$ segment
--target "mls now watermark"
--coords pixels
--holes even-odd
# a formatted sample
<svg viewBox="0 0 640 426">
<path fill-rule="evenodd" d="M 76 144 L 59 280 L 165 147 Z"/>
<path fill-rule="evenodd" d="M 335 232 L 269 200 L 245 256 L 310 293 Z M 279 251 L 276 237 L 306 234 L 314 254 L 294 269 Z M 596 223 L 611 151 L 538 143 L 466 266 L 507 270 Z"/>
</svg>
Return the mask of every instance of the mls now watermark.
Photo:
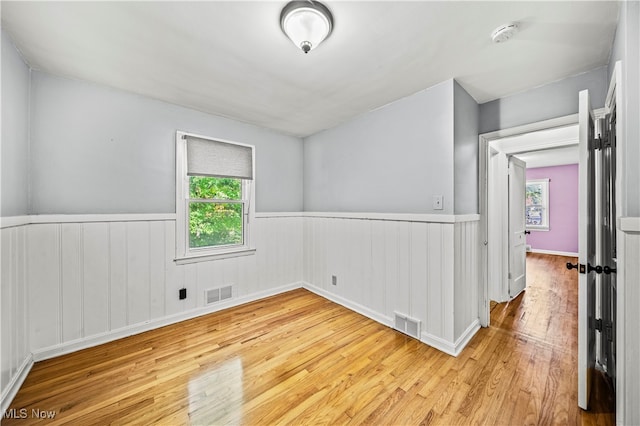
<svg viewBox="0 0 640 426">
<path fill-rule="evenodd" d="M 33 409 L 29 410 L 25 408 L 19 409 L 11 409 L 3 411 L 3 418 L 6 419 L 54 419 L 56 415 L 56 411 L 50 410 Z"/>
</svg>

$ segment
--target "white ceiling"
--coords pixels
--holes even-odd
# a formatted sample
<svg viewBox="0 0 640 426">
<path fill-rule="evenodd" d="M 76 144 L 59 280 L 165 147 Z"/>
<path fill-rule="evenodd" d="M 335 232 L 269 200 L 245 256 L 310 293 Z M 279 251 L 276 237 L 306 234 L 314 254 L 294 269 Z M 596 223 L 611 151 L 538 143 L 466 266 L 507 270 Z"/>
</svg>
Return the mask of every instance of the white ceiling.
<svg viewBox="0 0 640 426">
<path fill-rule="evenodd" d="M 538 151 L 534 151 L 516 155 L 517 157 L 526 162 L 526 167 L 531 168 L 546 167 L 573 164 L 578 164 L 579 160 L 578 144 L 575 145 Z"/>
<path fill-rule="evenodd" d="M 279 30 L 279 13 L 287 1 L 141 2 L 1 2 L 2 24 L 32 68 L 59 75 L 87 80 L 294 135 L 307 136 L 453 77 L 480 103 L 486 102 L 604 65 L 608 60 L 617 22 L 618 3 L 610 1 L 565 2 L 345 1 L 325 0 L 335 19 L 334 32 L 320 47 L 305 56 Z M 517 20 L 522 30 L 508 43 L 492 44 L 490 34 L 498 25 Z"/>
</svg>

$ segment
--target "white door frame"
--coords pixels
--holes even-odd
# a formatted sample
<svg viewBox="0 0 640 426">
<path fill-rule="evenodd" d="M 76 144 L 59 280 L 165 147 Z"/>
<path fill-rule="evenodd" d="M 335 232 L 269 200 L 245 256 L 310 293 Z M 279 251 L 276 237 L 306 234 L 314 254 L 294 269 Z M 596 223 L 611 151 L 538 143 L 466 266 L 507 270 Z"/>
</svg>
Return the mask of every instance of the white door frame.
<svg viewBox="0 0 640 426">
<path fill-rule="evenodd" d="M 493 301 L 504 302 L 512 299 L 509 288 L 509 234 L 507 225 L 509 218 L 508 193 L 509 158 L 514 155 L 565 147 L 578 146 L 578 124 L 563 126 L 520 134 L 499 137 L 488 141 L 487 178 L 487 205 L 495 209 L 487 215 L 487 230 L 488 240 L 493 241 L 500 239 L 501 243 L 487 245 L 487 263 L 488 267 L 487 278 L 491 284 L 488 288 L 488 298 Z M 569 128 L 574 129 L 560 133 L 556 131 Z"/>
<path fill-rule="evenodd" d="M 490 259 L 488 249 L 489 243 L 499 245 L 498 249 L 491 251 L 496 254 L 505 252 L 503 233 L 489 235 L 488 228 L 489 211 L 488 206 L 488 163 L 492 150 L 496 150 L 491 143 L 503 138 L 527 134 L 533 132 L 574 125 L 578 124 L 578 114 L 574 114 L 566 116 L 538 122 L 516 127 L 500 130 L 479 135 L 479 202 L 480 224 L 480 269 L 479 292 L 480 296 L 479 301 L 479 315 L 480 323 L 484 328 L 490 325 L 490 316 L 488 284 L 488 263 Z"/>
</svg>

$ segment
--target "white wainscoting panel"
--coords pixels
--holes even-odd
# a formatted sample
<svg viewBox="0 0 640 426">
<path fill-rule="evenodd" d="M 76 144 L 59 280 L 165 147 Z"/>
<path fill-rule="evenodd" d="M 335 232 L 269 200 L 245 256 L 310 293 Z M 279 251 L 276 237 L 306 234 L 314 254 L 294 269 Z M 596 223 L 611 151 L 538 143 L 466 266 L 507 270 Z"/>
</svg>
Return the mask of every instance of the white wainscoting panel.
<svg viewBox="0 0 640 426">
<path fill-rule="evenodd" d="M 169 217 L 136 215 L 118 216 L 39 217 L 31 223 L 2 229 L 2 377 L 3 400 L 21 383 L 33 362 L 257 299 L 301 286 L 304 281 L 307 288 L 391 327 L 396 312 L 421 321 L 421 341 L 456 356 L 477 330 L 477 240 L 478 224 L 476 216 L 446 217 L 439 223 L 435 215 L 401 217 L 313 214 L 297 214 L 259 214 L 251 231 L 256 254 L 180 265 L 175 264 L 175 220 Z M 205 290 L 230 285 L 233 289 L 232 299 L 206 306 Z M 178 293 L 181 288 L 187 289 L 188 298 L 179 301 Z M 332 285 L 332 276 L 336 277 L 337 285 Z"/>
<path fill-rule="evenodd" d="M 26 235 L 30 320 L 29 334 L 25 325 L 22 336 L 30 335 L 28 351 L 32 352 L 36 360 L 42 359 L 197 315 L 217 310 L 301 285 L 302 275 L 302 217 L 284 216 L 256 218 L 253 228 L 256 251 L 253 255 L 179 265 L 175 265 L 175 220 L 91 221 L 31 224 L 26 227 L 3 230 L 3 244 L 10 244 L 10 233 L 21 232 Z M 233 285 L 233 298 L 220 304 L 206 306 L 204 296 L 206 289 Z M 179 301 L 178 292 L 183 287 L 187 289 L 187 299 Z M 12 367 L 7 367 L 7 378 Z"/>
<path fill-rule="evenodd" d="M 422 321 L 422 341 L 456 356 L 479 328 L 478 317 L 478 222 L 475 215 L 463 221 L 432 222 L 433 218 L 404 220 L 350 217 L 332 217 L 328 214 L 304 217 L 303 234 L 304 242 L 303 277 L 307 288 L 389 326 L 393 324 L 394 311 Z M 332 276 L 336 277 L 337 285 L 332 284 Z"/>
<path fill-rule="evenodd" d="M 36 224 L 27 226 L 27 254 L 29 309 L 30 327 L 30 349 L 42 348 L 59 344 L 62 340 L 62 312 L 61 308 L 63 304 L 62 291 L 62 279 L 61 236 L 62 230 L 60 225 Z M 74 298 L 78 296 L 74 294 Z"/>
<path fill-rule="evenodd" d="M 0 379 L 1 399 L 0 410 L 4 411 L 17 392 L 20 386 L 33 364 L 28 339 L 29 331 L 26 253 L 26 226 L 20 225 L 0 229 L 0 255 L 1 305 L 0 309 L 1 315 L 0 343 L 1 347 L 0 361 Z"/>
<path fill-rule="evenodd" d="M 474 221 L 456 223 L 454 228 L 455 240 L 454 271 L 455 295 L 454 310 L 455 314 L 454 337 L 458 346 L 466 339 L 465 345 L 479 328 L 478 316 L 479 278 L 478 250 L 479 246 L 479 221 Z M 475 330 L 470 333 L 469 327 Z"/>
<path fill-rule="evenodd" d="M 640 365 L 638 361 L 640 357 L 640 315 L 640 259 L 640 218 L 634 218 L 624 218 L 618 226 L 618 251 L 617 296 L 619 301 L 617 307 L 617 354 L 616 391 L 618 396 L 616 400 L 616 424 L 640 424 L 640 385 Z"/>
</svg>

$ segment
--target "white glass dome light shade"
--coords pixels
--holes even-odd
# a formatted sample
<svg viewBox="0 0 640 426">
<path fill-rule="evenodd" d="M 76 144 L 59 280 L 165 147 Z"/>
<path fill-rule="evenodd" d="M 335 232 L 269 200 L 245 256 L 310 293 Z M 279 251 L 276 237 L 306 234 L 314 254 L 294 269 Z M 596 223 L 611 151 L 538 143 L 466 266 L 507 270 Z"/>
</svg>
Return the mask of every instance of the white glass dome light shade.
<svg viewBox="0 0 640 426">
<path fill-rule="evenodd" d="M 333 24 L 333 19 L 331 13 L 325 6 L 318 2 L 312 1 L 292 1 L 285 6 L 281 14 L 281 27 L 284 33 L 291 39 L 294 44 L 304 52 L 307 53 L 317 47 L 322 41 L 328 37 L 332 30 Z"/>
</svg>

